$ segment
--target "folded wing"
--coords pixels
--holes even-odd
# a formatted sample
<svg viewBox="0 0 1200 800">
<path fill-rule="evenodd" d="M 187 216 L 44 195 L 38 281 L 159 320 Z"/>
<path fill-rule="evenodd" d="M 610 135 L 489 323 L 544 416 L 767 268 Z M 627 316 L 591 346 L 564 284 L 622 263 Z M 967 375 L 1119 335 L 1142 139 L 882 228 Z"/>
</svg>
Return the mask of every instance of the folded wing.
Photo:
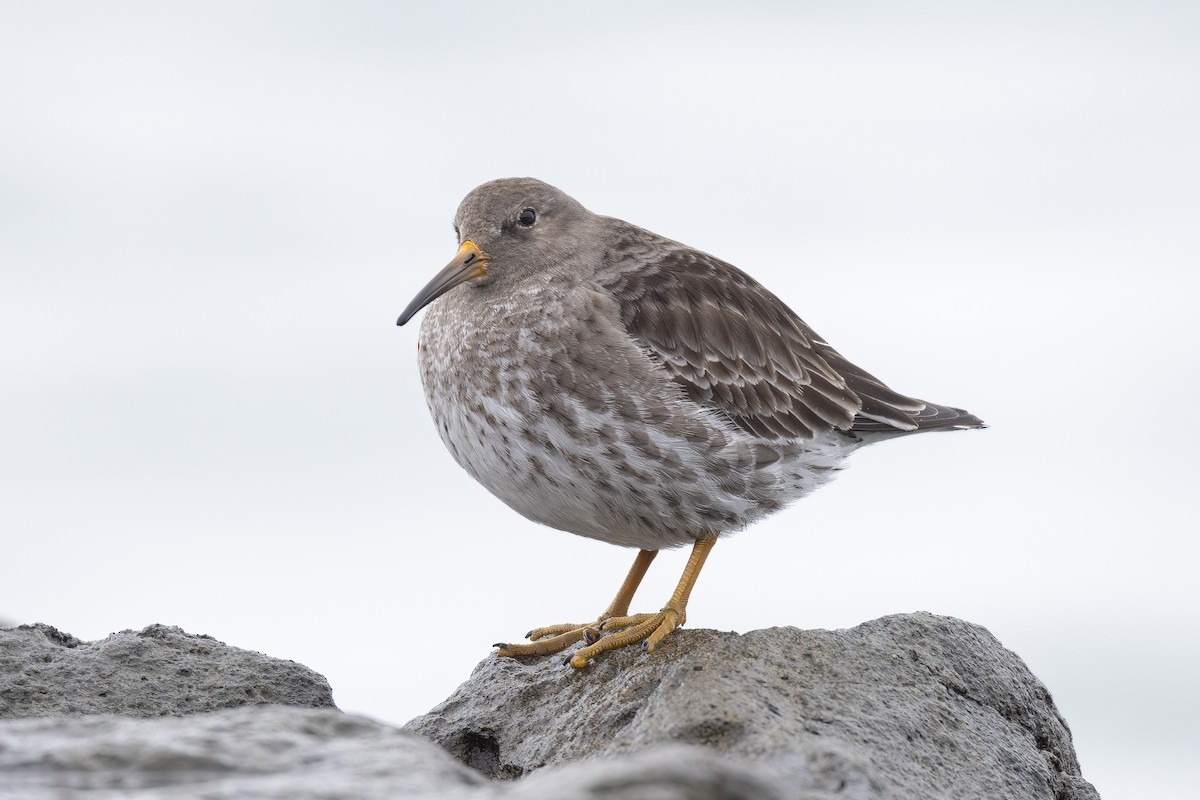
<svg viewBox="0 0 1200 800">
<path fill-rule="evenodd" d="M 705 253 L 669 243 L 675 247 L 652 261 L 606 279 L 602 284 L 619 303 L 621 320 L 632 337 L 660 363 L 693 401 L 723 413 L 732 423 L 759 437 L 780 440 L 810 439 L 828 431 L 895 433 L 914 431 L 949 419 L 950 411 L 894 392 L 876 378 L 853 364 L 822 340 L 779 299 L 742 271 Z M 955 427 L 948 422 L 929 427 Z"/>
</svg>

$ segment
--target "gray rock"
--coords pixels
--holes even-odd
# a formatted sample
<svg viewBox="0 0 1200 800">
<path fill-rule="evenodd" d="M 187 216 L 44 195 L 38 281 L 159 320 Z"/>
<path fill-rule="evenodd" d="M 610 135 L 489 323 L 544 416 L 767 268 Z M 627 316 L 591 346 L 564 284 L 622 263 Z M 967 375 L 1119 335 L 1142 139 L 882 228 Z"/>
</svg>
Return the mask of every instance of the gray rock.
<svg viewBox="0 0 1200 800">
<path fill-rule="evenodd" d="M 398 798 L 461 800 L 888 800 L 965 797 L 1094 800 L 1097 794 L 1080 776 L 1070 737 L 1049 696 L 1024 665 L 981 628 L 951 619 L 921 614 L 880 619 L 848 631 L 765 630 L 742 635 L 680 630 L 648 657 L 634 651 L 612 653 L 581 674 L 552 658 L 523 662 L 487 658 L 451 699 L 407 726 L 447 747 L 459 760 L 420 736 L 332 709 L 297 708 L 296 704 L 331 705 L 325 680 L 302 667 L 158 625 L 88 644 L 43 625 L 0 631 L 0 717 L 0 745 L 0 800 L 304 800 Z"/>
<path fill-rule="evenodd" d="M 658 748 L 617 761 L 593 761 L 544 770 L 528 779 L 514 783 L 490 781 L 421 737 L 334 710 L 259 706 L 178 717 L 142 719 L 97 715 L 81 718 L 40 718 L 0 721 L 0 800 L 326 800 L 330 798 L 452 800 L 805 800 L 835 800 L 835 794 L 790 791 L 780 771 L 735 761 L 696 745 Z M 843 792 L 836 800 L 852 800 L 860 795 Z"/>
<path fill-rule="evenodd" d="M 70 714 L 83 715 L 108 713 L 142 717 L 188 714 L 254 704 L 277 704 L 316 707 L 333 707 L 332 692 L 326 679 L 303 665 L 226 645 L 209 636 L 188 634 L 176 627 L 152 625 L 139 632 L 123 631 L 89 644 L 41 623 L 0 630 L 0 719 Z"/>
<path fill-rule="evenodd" d="M 513 788 L 501 796 L 506 800 L 667 800 L 868 800 L 879 797 L 878 788 L 865 781 L 846 784 L 817 777 L 822 770 L 819 764 L 808 765 L 803 757 L 787 757 L 762 760 L 736 759 L 700 745 L 666 745 L 616 758 L 601 758 L 541 769 L 518 781 L 508 784 Z M 823 755 L 814 751 L 815 761 L 822 761 Z"/>
<path fill-rule="evenodd" d="M 308 709 L 284 706 L 256 706 L 178 717 L 144 719 L 110 716 L 30 718 L 0 722 L 0 800 L 63 800 L 76 797 L 97 800 L 167 798 L 180 799 L 323 798 L 426 798 L 491 797 L 497 792 L 482 775 L 463 766 L 433 744 L 389 726 L 331 709 Z"/>
<path fill-rule="evenodd" d="M 516 778 L 549 766 L 594 758 L 617 759 L 617 763 L 587 768 L 616 770 L 633 755 L 667 744 L 696 744 L 752 769 L 784 796 L 890 798 L 986 797 L 990 800 L 1089 800 L 1098 796 L 1081 775 L 1067 727 L 1046 690 L 1021 661 L 981 627 L 928 613 L 887 617 L 842 631 L 805 631 L 782 627 L 740 635 L 701 630 L 677 632 L 648 657 L 633 649 L 611 653 L 581 673 L 562 666 L 558 659 L 486 659 L 450 699 L 405 727 L 442 745 L 465 763 L 495 777 Z"/>
</svg>

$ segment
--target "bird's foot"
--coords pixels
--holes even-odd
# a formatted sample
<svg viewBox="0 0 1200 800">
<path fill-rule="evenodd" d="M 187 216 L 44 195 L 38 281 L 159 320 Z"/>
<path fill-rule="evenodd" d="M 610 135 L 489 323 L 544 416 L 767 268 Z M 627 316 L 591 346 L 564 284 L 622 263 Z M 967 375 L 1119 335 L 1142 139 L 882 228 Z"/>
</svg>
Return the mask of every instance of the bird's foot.
<svg viewBox="0 0 1200 800">
<path fill-rule="evenodd" d="M 684 610 L 669 606 L 656 613 L 608 618 L 601 623 L 601 631 L 612 630 L 616 632 L 598 638 L 576 652 L 565 662 L 577 670 L 587 666 L 590 660 L 603 653 L 640 642 L 644 652 L 652 652 L 659 642 L 677 628 L 682 626 L 687 618 Z"/>
<path fill-rule="evenodd" d="M 605 613 L 594 623 L 580 626 L 556 625 L 535 629 L 527 634 L 530 644 L 497 644 L 497 655 L 509 657 L 539 656 L 560 652 L 580 640 L 585 640 L 587 645 L 568 657 L 565 662 L 576 669 L 585 668 L 591 659 L 605 652 L 641 642 L 643 652 L 651 652 L 663 638 L 685 623 L 688 598 L 706 558 L 716 541 L 716 536 L 705 536 L 696 541 L 678 586 L 665 607 L 656 613 L 628 615 L 629 601 L 657 551 L 644 550 L 640 552 L 623 585 Z"/>
<path fill-rule="evenodd" d="M 614 631 L 620 631 L 663 617 L 664 611 L 656 614 L 640 614 L 629 616 L 602 616 L 593 622 L 582 624 L 560 624 L 536 628 L 525 634 L 530 643 L 496 643 L 497 655 L 504 657 L 528 657 L 548 655 L 560 652 L 582 640 L 590 647 L 610 637 Z M 623 645 L 604 647 L 599 653 Z M 629 641 L 640 641 L 646 637 L 642 636 Z M 671 631 L 667 630 L 658 639 Z"/>
</svg>

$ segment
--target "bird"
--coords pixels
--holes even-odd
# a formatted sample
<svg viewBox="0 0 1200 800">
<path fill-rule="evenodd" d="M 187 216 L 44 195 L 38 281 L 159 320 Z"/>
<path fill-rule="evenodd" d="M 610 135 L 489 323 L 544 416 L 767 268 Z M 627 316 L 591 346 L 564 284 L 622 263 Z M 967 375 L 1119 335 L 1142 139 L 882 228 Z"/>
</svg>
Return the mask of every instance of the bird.
<svg viewBox="0 0 1200 800">
<path fill-rule="evenodd" d="M 775 295 L 748 274 L 717 257 L 616 218 L 595 214 L 561 190 L 535 178 L 504 178 L 483 183 L 465 195 L 454 217 L 456 256 L 420 290 L 396 321 L 402 326 L 427 305 L 418 338 L 418 366 L 427 405 L 439 435 L 458 465 L 496 497 L 530 520 L 571 533 L 639 551 L 612 603 L 593 621 L 547 625 L 527 632 L 524 643 L 496 643 L 498 657 L 531 657 L 560 653 L 583 641 L 565 662 L 581 670 L 603 653 L 639 643 L 647 653 L 686 621 L 687 604 L 699 573 L 717 540 L 765 518 L 827 483 L 855 450 L 868 444 L 916 433 L 986 427 L 969 412 L 902 395 L 840 354 Z M 660 611 L 630 614 L 633 596 L 658 551 L 691 544 L 692 549 L 677 587 Z"/>
</svg>

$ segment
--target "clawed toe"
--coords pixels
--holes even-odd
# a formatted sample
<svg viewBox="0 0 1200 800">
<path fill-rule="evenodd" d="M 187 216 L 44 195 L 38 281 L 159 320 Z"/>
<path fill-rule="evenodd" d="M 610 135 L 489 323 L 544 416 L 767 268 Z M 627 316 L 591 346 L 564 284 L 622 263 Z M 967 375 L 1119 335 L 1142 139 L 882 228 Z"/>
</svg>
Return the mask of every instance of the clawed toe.
<svg viewBox="0 0 1200 800">
<path fill-rule="evenodd" d="M 679 610 L 669 607 L 653 614 L 644 614 L 608 620 L 606 629 L 620 627 L 624 629 L 606 635 L 575 652 L 567 661 L 574 669 L 581 669 L 586 667 L 591 659 L 603 653 L 640 642 L 644 652 L 651 653 L 660 641 L 683 624 L 684 614 Z"/>
<path fill-rule="evenodd" d="M 600 624 L 600 631 L 607 632 L 632 627 L 657 616 L 657 614 L 644 613 L 630 616 L 619 616 L 606 618 Z"/>
<path fill-rule="evenodd" d="M 498 656 L 509 657 L 527 657 L 548 655 L 560 652 L 575 643 L 585 638 L 585 632 L 589 626 L 552 626 L 548 628 L 536 629 L 527 636 L 533 641 L 526 643 L 511 644 L 507 643 L 496 644 Z M 566 628 L 554 634 L 544 632 Z"/>
<path fill-rule="evenodd" d="M 536 628 L 527 633 L 524 637 L 532 641 L 536 641 L 557 636 L 578 630 L 582 630 L 587 625 L 571 624 L 560 624 Z"/>
</svg>

